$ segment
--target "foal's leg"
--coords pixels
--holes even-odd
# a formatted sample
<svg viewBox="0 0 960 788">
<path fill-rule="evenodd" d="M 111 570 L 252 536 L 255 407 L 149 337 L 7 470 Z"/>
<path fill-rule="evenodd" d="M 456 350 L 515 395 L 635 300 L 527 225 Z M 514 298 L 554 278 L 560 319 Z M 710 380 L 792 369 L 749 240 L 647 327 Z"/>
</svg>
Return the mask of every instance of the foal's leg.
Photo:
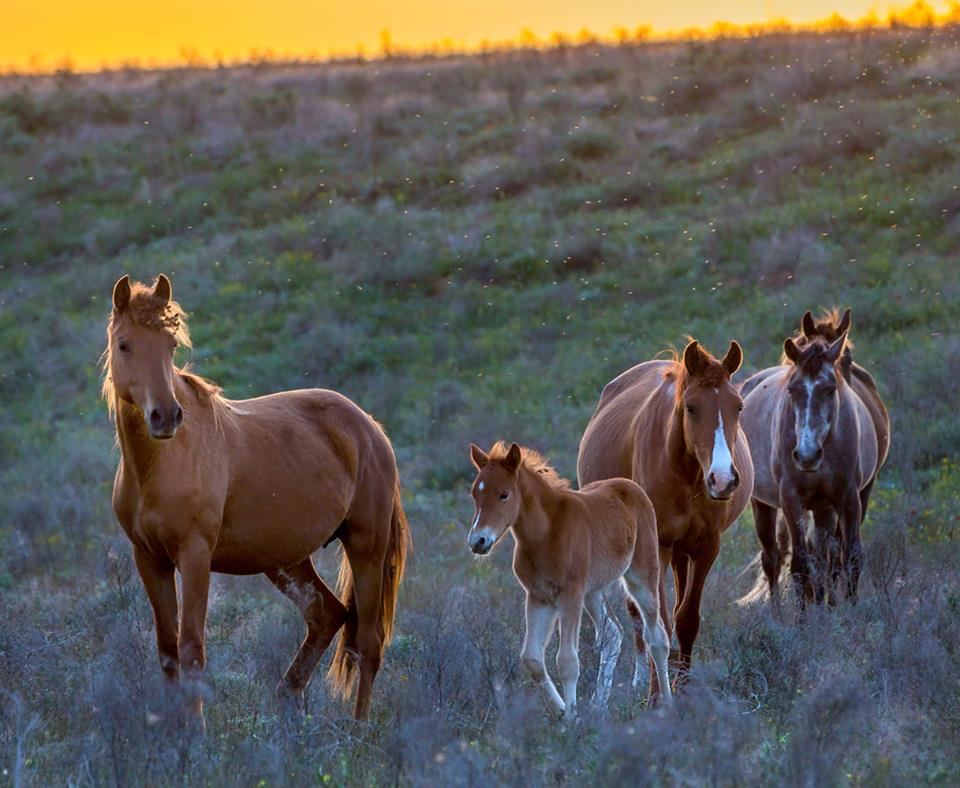
<svg viewBox="0 0 960 788">
<path fill-rule="evenodd" d="M 668 656 L 673 633 L 674 620 L 669 611 L 666 589 L 666 582 L 667 570 L 671 566 L 673 552 L 672 547 L 658 546 L 658 561 L 659 565 L 658 598 L 660 620 L 665 630 Z M 650 702 L 655 700 L 661 695 L 661 687 L 656 662 L 651 655 L 647 661 L 649 672 L 649 684 L 648 695 Z M 638 663 L 635 668 L 634 687 L 638 686 L 637 676 L 640 669 L 639 663 L 643 656 L 643 652 L 640 648 L 641 637 L 638 637 L 637 656 Z M 645 621 L 641 614 L 641 624 L 645 627 Z M 669 681 L 662 686 L 669 688 Z M 635 619 L 635 628 L 637 623 Z"/>
<path fill-rule="evenodd" d="M 543 604 L 533 599 L 528 592 L 525 605 L 526 629 L 521 655 L 522 661 L 533 679 L 542 689 L 551 705 L 562 714 L 565 704 L 545 668 L 544 654 L 546 646 L 552 636 L 557 620 L 557 610 L 552 606 Z"/>
<path fill-rule="evenodd" d="M 576 716 L 577 691 L 580 669 L 578 649 L 584 601 L 582 596 L 570 594 L 560 600 L 560 641 L 557 656 L 557 666 L 562 686 L 565 705 L 565 716 L 571 718 Z"/>
<path fill-rule="evenodd" d="M 600 662 L 596 687 L 591 703 L 596 709 L 604 709 L 608 702 L 616 666 L 622 642 L 622 633 L 620 625 L 615 616 L 610 615 L 602 592 L 596 592 L 585 596 L 585 607 L 594 625 L 597 645 L 600 652 Z"/>
<path fill-rule="evenodd" d="M 772 608 L 775 614 L 779 616 L 780 608 L 779 579 L 781 567 L 781 560 L 777 535 L 777 509 L 753 498 L 751 502 L 756 532 L 761 545 L 761 565 L 768 584 Z"/>
<path fill-rule="evenodd" d="M 346 609 L 337 597 L 327 586 L 317 573 L 310 557 L 290 568 L 267 571 L 266 575 L 274 585 L 297 605 L 304 617 L 307 627 L 307 633 L 295 657 L 277 688 L 278 695 L 290 694 L 300 697 L 306 688 L 325 650 L 343 623 L 346 615 Z"/>
<path fill-rule="evenodd" d="M 658 572 L 644 570 L 640 567 L 632 566 L 625 574 L 623 580 L 625 588 L 640 614 L 643 628 L 643 639 L 650 653 L 651 677 L 648 701 L 652 704 L 662 697 L 666 704 L 672 700 L 668 669 L 669 639 L 662 619 L 658 588 L 659 583 Z"/>
<path fill-rule="evenodd" d="M 179 611 L 173 563 L 165 556 L 161 559 L 141 548 L 134 546 L 133 552 L 136 565 L 153 610 L 155 623 L 157 644 L 161 666 L 164 673 L 169 680 L 176 681 L 179 677 L 178 622 Z"/>
</svg>

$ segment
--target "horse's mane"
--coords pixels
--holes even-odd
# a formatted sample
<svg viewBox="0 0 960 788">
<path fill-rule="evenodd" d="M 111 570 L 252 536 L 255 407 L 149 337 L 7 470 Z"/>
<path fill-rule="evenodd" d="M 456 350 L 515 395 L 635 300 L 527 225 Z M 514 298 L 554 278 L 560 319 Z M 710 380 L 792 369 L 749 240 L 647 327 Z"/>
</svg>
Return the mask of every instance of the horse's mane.
<svg viewBox="0 0 960 788">
<path fill-rule="evenodd" d="M 703 366 L 696 376 L 696 385 L 713 388 L 717 388 L 730 378 L 729 373 L 720 361 L 698 344 L 701 351 L 701 362 Z M 675 395 L 678 402 L 682 399 L 684 391 L 690 384 L 690 377 L 683 362 L 682 355 L 673 348 L 662 351 L 669 365 L 662 375 L 665 379 L 673 381 L 676 385 Z M 693 337 L 687 336 L 688 341 L 693 341 Z"/>
<path fill-rule="evenodd" d="M 795 364 L 788 361 L 788 365 L 794 366 L 796 371 L 811 377 L 818 373 L 824 363 L 830 364 L 827 354 L 828 342 L 819 338 L 814 338 L 799 348 L 801 354 Z M 843 374 L 845 362 L 843 353 L 837 362 Z M 781 385 L 786 385 L 792 376 L 793 370 L 790 374 L 783 376 Z M 842 373 L 836 377 L 838 385 L 846 380 Z"/>
<path fill-rule="evenodd" d="M 124 312 L 137 325 L 148 329 L 164 331 L 174 339 L 178 346 L 193 348 L 187 323 L 187 314 L 177 302 L 156 296 L 152 287 L 136 282 L 131 284 L 130 300 Z M 229 402 L 222 396 L 222 389 L 214 383 L 190 371 L 188 364 L 181 368 L 175 368 L 176 373 L 186 382 L 202 401 L 209 403 L 213 408 L 215 419 L 219 427 L 221 416 L 230 412 Z M 108 343 L 101 357 L 103 379 L 101 394 L 111 413 L 116 409 L 116 392 L 110 373 L 112 354 L 112 345 L 109 340 L 116 315 L 112 311 L 108 325 L 107 333 Z"/>
<path fill-rule="evenodd" d="M 791 337 L 799 349 L 805 346 L 813 339 L 822 338 L 827 344 L 836 341 L 841 334 L 840 324 L 843 319 L 843 314 L 839 308 L 835 306 L 821 312 L 820 316 L 814 319 L 814 336 L 810 338 L 800 329 L 795 331 Z M 854 344 L 848 336 L 843 353 L 844 364 L 847 369 L 852 362 L 852 351 Z M 780 365 L 788 365 L 792 363 L 783 353 L 780 360 Z"/>
<path fill-rule="evenodd" d="M 570 481 L 562 477 L 556 471 L 541 454 L 531 448 L 521 447 L 521 466 L 540 477 L 555 489 L 569 489 Z M 502 461 L 506 459 L 511 446 L 503 441 L 499 441 L 490 450 L 489 455 L 490 461 Z"/>
</svg>

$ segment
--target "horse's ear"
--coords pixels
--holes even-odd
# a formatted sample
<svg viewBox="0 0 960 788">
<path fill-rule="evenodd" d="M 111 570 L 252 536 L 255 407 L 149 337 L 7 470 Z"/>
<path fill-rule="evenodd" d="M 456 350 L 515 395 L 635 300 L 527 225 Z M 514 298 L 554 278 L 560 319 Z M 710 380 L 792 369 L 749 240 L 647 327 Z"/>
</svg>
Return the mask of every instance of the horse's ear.
<svg viewBox="0 0 960 788">
<path fill-rule="evenodd" d="M 791 337 L 784 340 L 784 353 L 787 359 L 796 364 L 800 356 L 800 350 Z"/>
<path fill-rule="evenodd" d="M 166 275 L 161 272 L 158 277 L 153 290 L 154 297 L 160 299 L 165 303 L 169 303 L 172 297 L 172 287 L 170 281 Z"/>
<path fill-rule="evenodd" d="M 128 275 L 124 275 L 115 283 L 112 296 L 113 308 L 118 312 L 123 312 L 129 304 L 131 293 L 131 287 Z"/>
<path fill-rule="evenodd" d="M 489 456 L 475 444 L 471 443 L 470 448 L 471 459 L 475 467 L 479 470 L 486 466 L 489 461 Z"/>
<path fill-rule="evenodd" d="M 826 347 L 826 357 L 831 363 L 835 363 L 840 356 L 845 344 L 847 337 L 847 332 L 845 331 L 832 343 Z"/>
<path fill-rule="evenodd" d="M 505 467 L 512 472 L 516 472 L 520 466 L 522 457 L 520 448 L 516 443 L 512 443 L 510 448 L 503 462 Z"/>
<path fill-rule="evenodd" d="M 804 336 L 808 339 L 812 339 L 816 334 L 816 327 L 814 319 L 810 310 L 807 310 L 804 314 L 801 321 L 801 329 Z"/>
<path fill-rule="evenodd" d="M 702 351 L 697 340 L 691 340 L 687 345 L 683 354 L 683 364 L 688 374 L 692 376 L 697 374 L 702 366 Z"/>
<path fill-rule="evenodd" d="M 838 333 L 848 333 L 851 326 L 852 309 L 848 307 L 838 325 L 837 329 Z"/>
<path fill-rule="evenodd" d="M 735 340 L 731 340 L 728 350 L 721 362 L 731 377 L 735 374 L 742 364 L 743 359 L 743 355 L 741 347 Z"/>
</svg>

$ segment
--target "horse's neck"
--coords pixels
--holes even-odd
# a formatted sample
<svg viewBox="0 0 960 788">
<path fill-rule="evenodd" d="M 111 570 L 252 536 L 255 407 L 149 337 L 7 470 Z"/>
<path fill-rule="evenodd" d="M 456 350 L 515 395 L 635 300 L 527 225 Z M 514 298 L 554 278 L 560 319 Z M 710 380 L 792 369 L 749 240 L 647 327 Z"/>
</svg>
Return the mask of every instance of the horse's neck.
<svg viewBox="0 0 960 788">
<path fill-rule="evenodd" d="M 116 431 L 124 465 L 141 484 L 148 479 L 163 447 L 150 437 L 143 414 L 137 405 L 118 399 L 115 406 Z"/>
<path fill-rule="evenodd" d="M 143 413 L 137 405 L 117 398 L 115 405 L 115 418 L 118 441 L 125 466 L 142 485 L 148 480 L 162 453 L 171 451 L 182 445 L 186 425 L 182 426 L 173 440 L 164 442 L 155 440 L 150 436 Z M 176 370 L 174 377 L 175 394 L 182 406 L 189 401 L 189 412 L 191 422 L 198 416 L 196 403 L 189 386 Z"/>
<path fill-rule="evenodd" d="M 557 491 L 537 474 L 522 466 L 519 477 L 521 500 L 521 511 L 513 530 L 518 543 L 522 546 L 530 546 L 542 542 L 549 537 L 552 516 L 556 508 Z"/>
</svg>

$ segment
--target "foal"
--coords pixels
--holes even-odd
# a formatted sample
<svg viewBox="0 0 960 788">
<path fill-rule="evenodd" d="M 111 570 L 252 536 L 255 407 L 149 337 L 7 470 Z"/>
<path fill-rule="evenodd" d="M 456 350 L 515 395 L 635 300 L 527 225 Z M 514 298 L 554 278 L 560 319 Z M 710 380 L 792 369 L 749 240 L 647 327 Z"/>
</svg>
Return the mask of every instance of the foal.
<svg viewBox="0 0 960 788">
<path fill-rule="evenodd" d="M 672 700 L 667 675 L 668 640 L 659 612 L 659 574 L 656 522 L 651 502 L 635 482 L 620 478 L 593 483 L 576 492 L 534 451 L 498 442 L 487 454 L 471 443 L 471 458 L 478 471 L 471 493 L 477 506 L 468 540 L 473 553 L 487 555 L 508 529 L 515 537 L 514 573 L 526 592 L 526 633 L 521 656 L 523 663 L 555 709 L 571 718 L 576 714 L 576 692 L 580 669 L 577 653 L 582 613 L 585 608 L 594 625 L 601 654 L 598 681 L 591 705 L 603 709 L 607 703 L 622 639 L 619 622 L 608 613 L 603 592 L 621 579 L 628 598 L 639 610 L 643 621 L 643 636 L 653 660 L 665 701 Z M 557 663 L 563 691 L 562 698 L 545 668 L 544 652 L 559 617 L 560 633 Z"/>
</svg>

